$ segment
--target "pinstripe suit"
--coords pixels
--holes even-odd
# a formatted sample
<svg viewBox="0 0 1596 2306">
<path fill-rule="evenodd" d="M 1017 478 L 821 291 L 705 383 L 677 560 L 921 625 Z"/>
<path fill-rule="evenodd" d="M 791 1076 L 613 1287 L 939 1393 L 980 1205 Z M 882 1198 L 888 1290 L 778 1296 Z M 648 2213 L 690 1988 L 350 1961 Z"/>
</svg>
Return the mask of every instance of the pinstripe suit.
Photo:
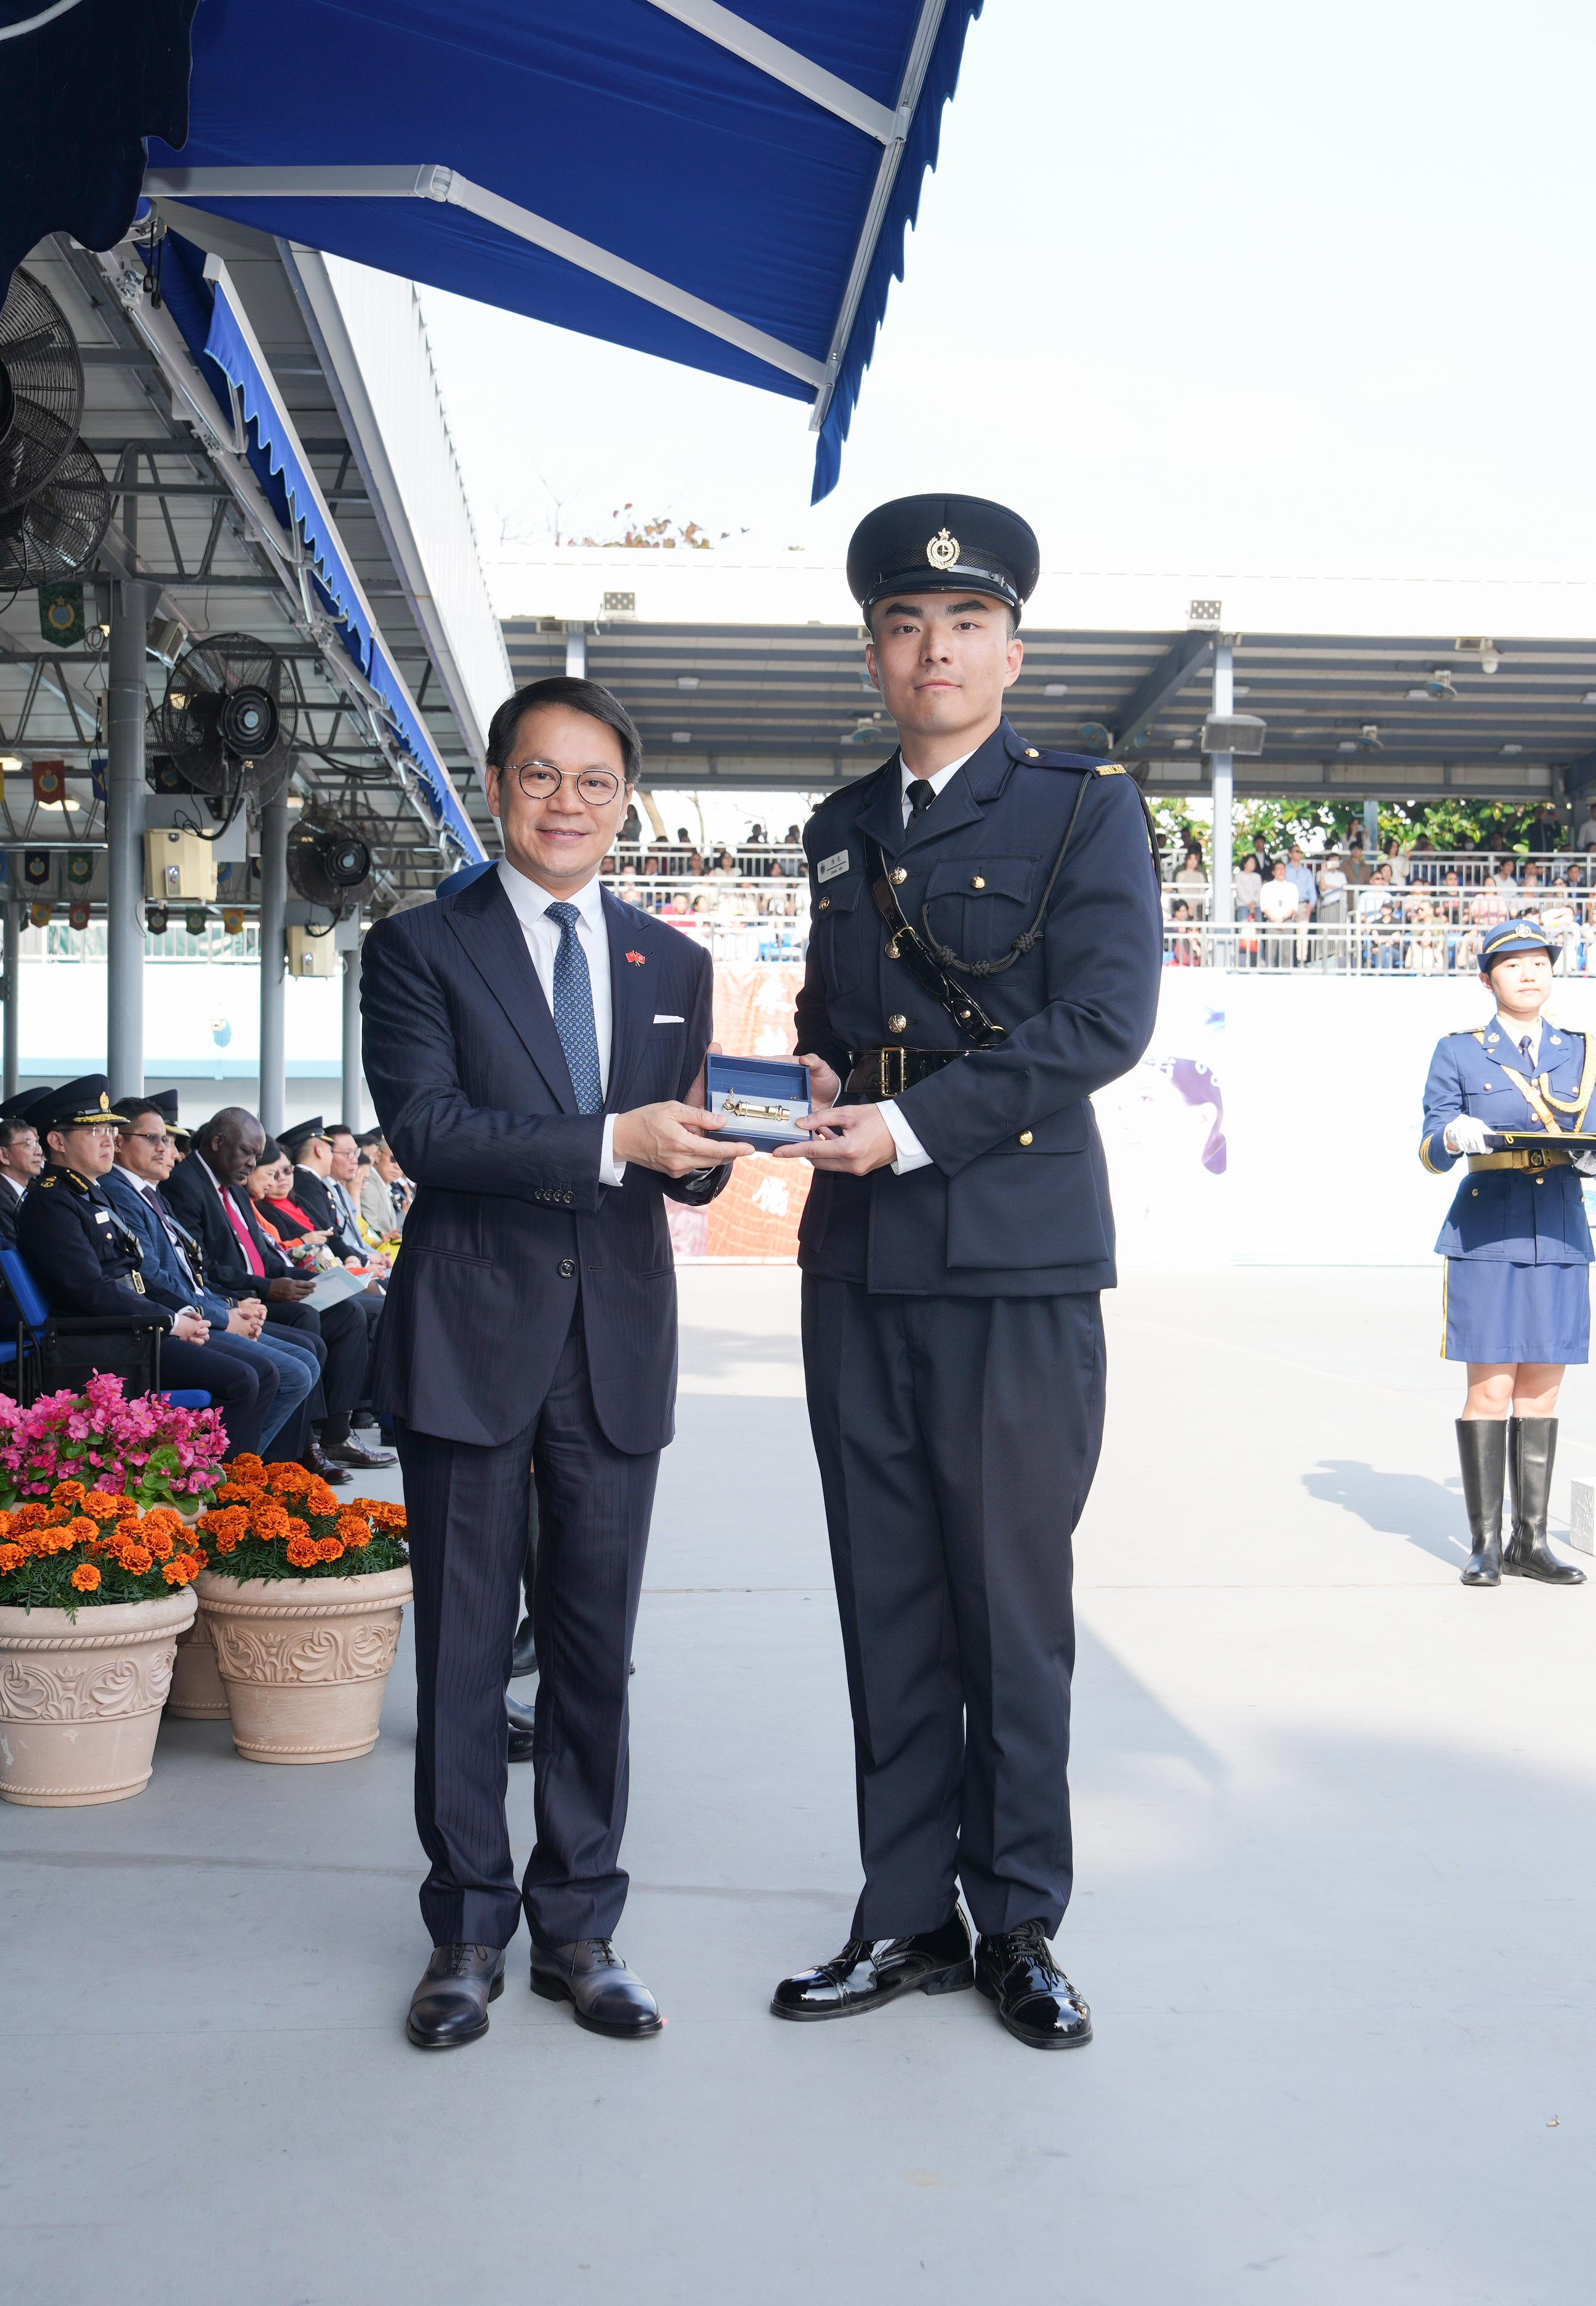
<svg viewBox="0 0 1596 2306">
<path fill-rule="evenodd" d="M 676 1286 L 661 1195 L 702 1201 L 721 1189 L 726 1170 L 695 1186 L 630 1165 L 619 1189 L 599 1184 L 603 1113 L 580 1114 L 561 1046 L 509 900 L 492 872 L 452 895 L 380 923 L 363 946 L 365 1069 L 384 1133 L 416 1188 L 379 1337 L 372 1397 L 395 1421 L 410 1516 L 418 1675 L 417 1824 L 431 1863 L 421 1907 L 435 1943 L 508 1943 L 524 1902 L 533 1937 L 547 1947 L 614 1933 L 627 1884 L 618 1860 L 627 1792 L 627 1670 L 660 1448 L 672 1437 L 676 1365 Z M 604 894 L 613 1008 L 605 1113 L 686 1095 L 698 1072 L 711 1032 L 712 972 L 707 955 L 676 931 Z M 505 1820 L 505 1706 L 534 1454 L 541 1531 L 533 1616 L 541 1669 L 535 1758 L 537 1845 L 517 1892 Z"/>
</svg>

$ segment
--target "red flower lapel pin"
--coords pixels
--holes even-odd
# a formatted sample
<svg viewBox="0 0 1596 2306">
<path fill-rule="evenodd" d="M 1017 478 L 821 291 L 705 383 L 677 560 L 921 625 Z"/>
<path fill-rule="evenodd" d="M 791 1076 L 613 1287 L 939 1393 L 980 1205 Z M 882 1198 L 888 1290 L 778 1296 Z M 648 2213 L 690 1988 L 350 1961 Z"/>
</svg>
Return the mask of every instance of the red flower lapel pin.
<svg viewBox="0 0 1596 2306">
<path fill-rule="evenodd" d="M 633 950 L 627 952 L 625 958 L 628 963 L 636 966 L 644 966 L 645 961 L 645 956 L 643 952 Z"/>
</svg>

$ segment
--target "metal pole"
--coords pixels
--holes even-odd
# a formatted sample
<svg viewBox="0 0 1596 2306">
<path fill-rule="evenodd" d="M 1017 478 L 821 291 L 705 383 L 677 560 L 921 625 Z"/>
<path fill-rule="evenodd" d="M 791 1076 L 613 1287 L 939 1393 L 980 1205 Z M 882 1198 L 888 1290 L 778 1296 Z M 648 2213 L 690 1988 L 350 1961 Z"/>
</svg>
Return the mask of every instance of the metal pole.
<svg viewBox="0 0 1596 2306">
<path fill-rule="evenodd" d="M 1228 927 L 1233 921 L 1233 754 L 1225 751 L 1211 754 L 1213 818 L 1210 919 L 1216 927 Z M 1233 710 L 1233 645 L 1230 638 L 1218 638 L 1214 658 L 1212 712 L 1216 716 L 1228 716 Z M 1225 954 L 1215 956 L 1223 962 Z"/>
<path fill-rule="evenodd" d="M 259 1116 L 268 1134 L 275 1137 L 286 1122 L 286 1075 L 285 1004 L 287 810 L 286 800 L 277 799 L 263 807 L 260 818 L 260 993 Z"/>
<path fill-rule="evenodd" d="M 1363 813 L 1365 849 L 1371 867 L 1378 861 L 1379 854 L 1379 803 L 1378 799 L 1366 799 L 1363 804 Z"/>
<path fill-rule="evenodd" d="M 115 586 L 108 655 L 108 753 L 107 787 L 107 1055 L 113 1095 L 138 1093 L 144 1088 L 143 1027 L 145 764 L 144 739 L 148 705 L 145 670 L 148 619 L 152 604 L 151 587 L 124 580 Z"/>
<path fill-rule="evenodd" d="M 20 944 L 22 923 L 22 909 L 19 901 L 6 900 L 3 910 L 4 944 L 4 976 L 0 982 L 0 1000 L 4 1006 L 4 1056 L 0 1077 L 0 1094 L 8 1099 L 18 1092 L 20 1066 Z"/>
<path fill-rule="evenodd" d="M 361 954 L 358 945 L 344 954 L 344 975 L 342 993 L 342 1088 L 341 1115 L 348 1126 L 358 1132 L 361 1129 L 363 1078 L 360 991 Z"/>
<path fill-rule="evenodd" d="M 586 650 L 586 628 L 582 624 L 568 625 L 566 630 L 566 674 L 568 678 L 585 679 L 587 670 Z"/>
</svg>

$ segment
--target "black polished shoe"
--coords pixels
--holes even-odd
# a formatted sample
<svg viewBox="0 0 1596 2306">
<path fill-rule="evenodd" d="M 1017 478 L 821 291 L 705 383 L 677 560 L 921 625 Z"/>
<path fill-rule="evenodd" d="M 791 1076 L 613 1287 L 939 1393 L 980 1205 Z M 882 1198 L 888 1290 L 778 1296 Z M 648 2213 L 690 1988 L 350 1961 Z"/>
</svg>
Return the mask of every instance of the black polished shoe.
<svg viewBox="0 0 1596 2306">
<path fill-rule="evenodd" d="M 523 1678 L 538 1671 L 538 1660 L 532 1622 L 529 1616 L 522 1618 L 515 1635 L 510 1671 L 510 1679 Z"/>
<path fill-rule="evenodd" d="M 969 1932 L 962 1912 L 957 1906 L 948 1921 L 935 1931 L 885 1940 L 850 1940 L 839 1955 L 812 1969 L 781 1980 L 770 2004 L 772 2013 L 785 2020 L 813 2021 L 858 2014 L 880 2006 L 913 1988 L 930 1995 L 961 1991 L 974 1983 Z"/>
<path fill-rule="evenodd" d="M 443 2049 L 460 2046 L 483 2036 L 489 2028 L 488 2004 L 500 1994 L 504 1986 L 505 1950 L 465 1943 L 436 1947 L 410 2003 L 406 2029 L 411 2043 L 425 2049 Z"/>
<path fill-rule="evenodd" d="M 1550 1484 L 1558 1421 L 1554 1418 L 1513 1418 L 1507 1427 L 1507 1470 L 1512 1502 L 1512 1530 L 1501 1558 L 1501 1574 L 1556 1585 L 1575 1585 L 1584 1582 L 1584 1572 L 1554 1555 L 1547 1538 Z"/>
<path fill-rule="evenodd" d="M 345 1442 L 325 1449 L 323 1454 L 335 1464 L 359 1471 L 373 1470 L 390 1465 L 397 1462 L 397 1453 L 385 1449 L 369 1449 L 354 1440 L 352 1434 Z"/>
<path fill-rule="evenodd" d="M 1044 1923 L 1036 1919 L 1009 1932 L 977 1938 L 974 1978 L 978 1990 L 996 2004 L 999 2020 L 1013 2037 L 1028 2046 L 1044 2049 L 1061 2049 L 1083 2045 L 1093 2037 L 1089 2009 L 1054 1960 Z"/>
<path fill-rule="evenodd" d="M 350 1473 L 335 1465 L 323 1452 L 319 1443 L 312 1440 L 300 1462 L 304 1468 L 332 1486 L 346 1486 L 352 1479 Z"/>
<path fill-rule="evenodd" d="M 505 1700 L 508 1734 L 508 1759 L 511 1764 L 529 1762 L 533 1758 L 533 1734 L 535 1724 L 535 1704 L 525 1705 L 508 1694 Z"/>
<path fill-rule="evenodd" d="M 531 1960 L 532 1991 L 548 2001 L 570 2001 L 577 2024 L 594 2032 L 622 2038 L 644 2038 L 661 2033 L 664 2023 L 651 1991 L 624 1964 L 609 1940 L 586 1939 L 547 1951 L 533 1944 Z"/>
</svg>

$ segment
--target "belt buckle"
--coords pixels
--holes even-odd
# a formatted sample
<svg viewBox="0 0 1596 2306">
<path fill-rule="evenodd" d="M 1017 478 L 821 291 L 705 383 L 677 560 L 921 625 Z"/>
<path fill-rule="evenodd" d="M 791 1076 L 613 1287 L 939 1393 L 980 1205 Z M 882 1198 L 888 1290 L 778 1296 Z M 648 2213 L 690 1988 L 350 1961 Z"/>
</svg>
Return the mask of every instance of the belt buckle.
<svg viewBox="0 0 1596 2306">
<path fill-rule="evenodd" d="M 1543 1149 L 1536 1147 L 1527 1149 L 1527 1166 L 1532 1170 L 1541 1170 L 1549 1166 L 1547 1155 Z"/>
<path fill-rule="evenodd" d="M 901 1047 L 883 1049 L 880 1053 L 881 1064 L 882 1095 L 883 1099 L 895 1097 L 904 1093 L 907 1084 L 906 1051 Z"/>
</svg>

